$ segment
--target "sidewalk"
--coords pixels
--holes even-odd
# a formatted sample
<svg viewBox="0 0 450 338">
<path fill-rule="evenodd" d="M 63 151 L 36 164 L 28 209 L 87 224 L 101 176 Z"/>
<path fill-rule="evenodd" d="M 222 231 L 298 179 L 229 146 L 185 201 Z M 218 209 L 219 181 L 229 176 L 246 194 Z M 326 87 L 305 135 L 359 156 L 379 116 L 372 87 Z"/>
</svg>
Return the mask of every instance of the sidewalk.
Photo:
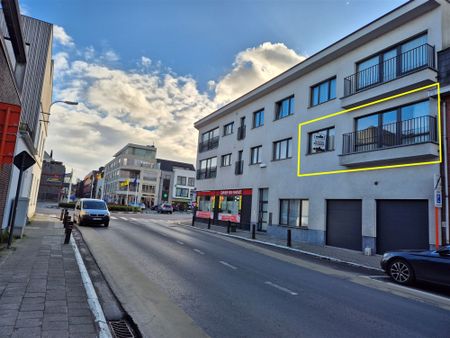
<svg viewBox="0 0 450 338">
<path fill-rule="evenodd" d="M 78 266 L 71 245 L 64 245 L 64 230 L 61 223 L 58 219 L 47 216 L 36 216 L 30 226 L 26 228 L 24 237 L 14 242 L 11 250 L 0 250 L 0 337 L 55 337 L 59 338 L 70 337 L 97 337 L 97 331 L 92 313 L 89 308 L 85 291 Z"/>
<path fill-rule="evenodd" d="M 379 263 L 380 263 L 381 255 L 366 256 L 361 252 L 340 248 L 328 246 L 322 246 L 314 245 L 292 241 L 292 249 L 298 252 L 305 254 L 332 261 L 339 262 L 356 266 L 373 269 L 381 271 Z M 207 229 L 207 224 L 202 222 L 195 222 L 195 227 L 203 230 L 215 232 L 252 241 L 251 236 L 251 232 L 237 229 L 236 232 L 227 233 L 227 228 L 222 226 L 212 225 L 210 230 Z M 286 246 L 288 240 L 271 236 L 264 232 L 260 232 L 256 231 L 256 242 L 262 242 L 264 244 L 291 249 Z M 190 226 L 193 223 L 189 223 Z"/>
</svg>

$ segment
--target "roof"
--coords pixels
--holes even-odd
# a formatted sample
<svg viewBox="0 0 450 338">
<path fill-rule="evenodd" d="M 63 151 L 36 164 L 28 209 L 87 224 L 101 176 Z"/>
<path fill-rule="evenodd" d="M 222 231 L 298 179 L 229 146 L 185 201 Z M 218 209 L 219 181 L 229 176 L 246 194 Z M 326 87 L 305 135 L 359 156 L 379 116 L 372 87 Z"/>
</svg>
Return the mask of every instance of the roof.
<svg viewBox="0 0 450 338">
<path fill-rule="evenodd" d="M 194 123 L 194 127 L 199 129 L 218 118 L 236 110 L 262 97 L 275 90 L 284 86 L 301 77 L 355 49 L 420 16 L 436 8 L 441 5 L 435 0 L 410 0 L 391 11 L 371 22 L 306 59 L 277 76 L 231 102 Z"/>
<path fill-rule="evenodd" d="M 160 169 L 163 171 L 173 171 L 174 167 L 177 168 L 181 168 L 187 170 L 195 171 L 195 168 L 193 164 L 182 162 L 175 161 L 162 159 L 157 159 L 157 163 L 161 164 L 160 165 Z"/>
<path fill-rule="evenodd" d="M 117 157 L 118 156 L 126 149 L 130 147 L 142 149 L 149 150 L 155 150 L 156 152 L 156 147 L 153 145 L 142 145 L 131 143 L 129 143 L 122 148 L 115 154 L 114 153 L 113 157 Z"/>
</svg>

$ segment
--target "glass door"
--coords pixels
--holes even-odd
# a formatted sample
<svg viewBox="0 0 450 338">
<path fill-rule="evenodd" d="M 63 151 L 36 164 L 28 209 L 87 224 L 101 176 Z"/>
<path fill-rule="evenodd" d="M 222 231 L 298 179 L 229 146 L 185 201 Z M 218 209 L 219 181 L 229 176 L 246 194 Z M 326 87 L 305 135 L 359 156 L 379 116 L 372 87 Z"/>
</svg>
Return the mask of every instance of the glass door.
<svg viewBox="0 0 450 338">
<path fill-rule="evenodd" d="M 258 230 L 261 231 L 267 231 L 268 217 L 268 188 L 261 188 L 263 189 L 259 189 L 259 201 L 258 222 Z"/>
</svg>

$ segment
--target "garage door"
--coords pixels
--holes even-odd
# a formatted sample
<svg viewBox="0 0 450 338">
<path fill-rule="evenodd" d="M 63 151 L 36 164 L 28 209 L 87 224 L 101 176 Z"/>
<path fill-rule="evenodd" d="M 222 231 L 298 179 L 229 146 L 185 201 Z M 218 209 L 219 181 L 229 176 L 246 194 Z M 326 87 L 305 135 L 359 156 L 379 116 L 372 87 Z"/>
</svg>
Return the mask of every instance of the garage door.
<svg viewBox="0 0 450 338">
<path fill-rule="evenodd" d="M 402 249 L 429 249 L 429 236 L 428 231 L 429 227 L 428 222 L 428 200 L 377 200 L 377 253 L 381 254 L 387 251 Z"/>
<path fill-rule="evenodd" d="M 326 238 L 327 245 L 361 251 L 362 249 L 362 214 L 361 210 L 362 206 L 361 200 L 327 200 L 327 225 Z"/>
</svg>

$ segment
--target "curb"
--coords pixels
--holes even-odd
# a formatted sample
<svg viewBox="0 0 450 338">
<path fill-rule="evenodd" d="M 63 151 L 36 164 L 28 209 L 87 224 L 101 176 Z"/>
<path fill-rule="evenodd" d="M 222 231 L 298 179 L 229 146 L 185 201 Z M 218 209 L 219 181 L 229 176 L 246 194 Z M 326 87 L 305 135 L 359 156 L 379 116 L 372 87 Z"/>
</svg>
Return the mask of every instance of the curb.
<svg viewBox="0 0 450 338">
<path fill-rule="evenodd" d="M 300 249 L 292 248 L 285 246 L 273 243 L 263 241 L 259 240 L 242 237 L 241 236 L 224 233 L 213 230 L 198 228 L 187 224 L 177 223 L 181 225 L 200 231 L 208 232 L 228 237 L 239 239 L 245 241 L 264 245 L 278 248 L 307 255 L 313 257 L 325 260 L 336 263 L 344 264 L 355 267 L 367 269 L 372 271 L 381 272 L 385 272 L 380 268 L 376 268 L 366 265 L 353 262 L 347 261 L 337 258 L 329 256 L 322 255 Z"/>
<path fill-rule="evenodd" d="M 95 321 L 98 325 L 100 331 L 98 335 L 99 338 L 112 338 L 111 332 L 107 323 L 101 306 L 91 280 L 88 273 L 79 251 L 76 243 L 72 235 L 70 240 L 81 275 L 83 281 L 83 285 L 86 291 L 89 307 L 93 315 L 94 315 Z"/>
</svg>

